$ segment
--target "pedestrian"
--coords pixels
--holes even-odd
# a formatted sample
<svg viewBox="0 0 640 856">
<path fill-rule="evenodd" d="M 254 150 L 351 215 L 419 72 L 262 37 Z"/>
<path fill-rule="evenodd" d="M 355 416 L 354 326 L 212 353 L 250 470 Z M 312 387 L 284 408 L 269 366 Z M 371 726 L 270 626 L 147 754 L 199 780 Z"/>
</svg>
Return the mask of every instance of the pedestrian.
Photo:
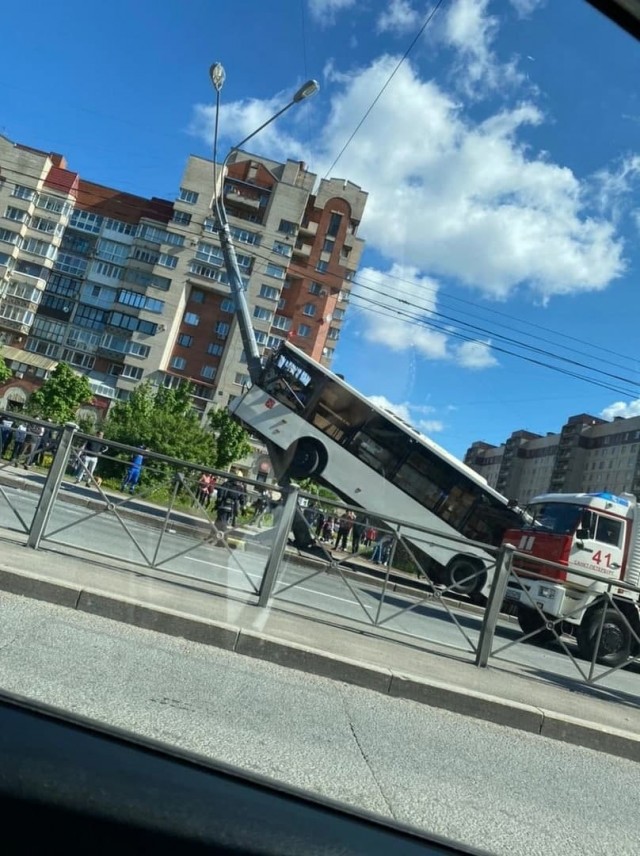
<svg viewBox="0 0 640 856">
<path fill-rule="evenodd" d="M 130 463 L 125 473 L 120 489 L 123 493 L 127 488 L 129 493 L 133 494 L 139 482 L 143 465 L 144 457 L 141 451 L 145 449 L 145 445 L 140 445 L 140 451 L 135 453 L 131 456 Z"/>
<path fill-rule="evenodd" d="M 13 420 L 6 416 L 4 416 L 0 425 L 0 456 L 4 456 L 5 452 L 8 452 L 13 433 Z"/>
<path fill-rule="evenodd" d="M 24 449 L 26 443 L 28 431 L 26 425 L 21 421 L 18 426 L 15 428 L 13 450 L 11 458 L 11 462 L 19 463 L 17 462 Z"/>
<path fill-rule="evenodd" d="M 338 529 L 334 549 L 340 549 L 340 544 L 342 544 L 342 550 L 347 551 L 347 541 L 352 528 L 355 517 L 354 513 L 350 511 L 346 511 L 339 519 L 338 524 Z"/>
<path fill-rule="evenodd" d="M 226 528 L 230 524 L 235 527 L 237 522 L 238 515 L 242 513 L 246 505 L 247 497 L 245 484 L 237 478 L 237 474 L 233 472 L 230 478 L 218 487 L 216 500 L 217 522 L 222 529 Z"/>
<path fill-rule="evenodd" d="M 321 540 L 324 542 L 331 542 L 333 533 L 333 523 L 334 525 L 333 517 L 329 515 L 326 515 L 323 521 L 321 533 Z"/>
<path fill-rule="evenodd" d="M 389 559 L 392 540 L 391 536 L 388 533 L 380 532 L 373 553 L 371 561 L 375 564 L 386 564 Z"/>
<path fill-rule="evenodd" d="M 361 541 L 365 527 L 362 517 L 356 515 L 353 525 L 351 534 L 352 542 L 352 553 L 355 554 L 359 552 Z"/>
<path fill-rule="evenodd" d="M 106 451 L 108 447 L 101 441 L 104 435 L 102 431 L 98 431 L 92 440 L 86 441 L 80 452 L 80 466 L 75 483 L 79 484 L 83 482 L 85 478 L 89 481 L 93 480 L 94 473 L 98 462 L 98 457 Z"/>
<path fill-rule="evenodd" d="M 45 431 L 44 426 L 36 425 L 32 427 L 31 436 L 31 442 L 28 453 L 25 458 L 24 464 L 24 468 L 28 470 L 33 463 L 41 456 Z"/>
</svg>

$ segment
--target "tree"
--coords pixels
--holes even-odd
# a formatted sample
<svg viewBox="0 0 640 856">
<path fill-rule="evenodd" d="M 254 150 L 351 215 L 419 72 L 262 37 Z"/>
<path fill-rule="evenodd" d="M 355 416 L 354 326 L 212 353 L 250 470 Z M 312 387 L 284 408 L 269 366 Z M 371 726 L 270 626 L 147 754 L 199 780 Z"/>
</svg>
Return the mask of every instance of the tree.
<svg viewBox="0 0 640 856">
<path fill-rule="evenodd" d="M 66 363 L 60 362 L 48 378 L 38 390 L 31 395 L 27 408 L 28 413 L 59 423 L 63 423 L 74 420 L 79 406 L 89 402 L 94 398 L 87 376 L 76 374 Z"/>
<path fill-rule="evenodd" d="M 11 378 L 12 374 L 3 357 L 0 351 L 0 384 L 4 384 Z"/>
<path fill-rule="evenodd" d="M 216 458 L 216 442 L 210 431 L 201 425 L 199 417 L 192 406 L 189 384 L 183 384 L 177 389 L 156 388 L 148 381 L 136 387 L 127 401 L 120 401 L 113 408 L 104 426 L 105 437 L 132 446 L 144 445 L 151 450 L 165 455 L 208 466 L 214 467 Z M 154 463 L 153 470 L 160 474 L 166 469 Z M 147 479 L 152 475 L 147 469 Z"/>
<path fill-rule="evenodd" d="M 237 422 L 233 420 L 227 408 L 219 408 L 210 412 L 209 419 L 209 424 L 216 437 L 216 453 L 215 466 L 220 469 L 225 469 L 234 462 L 240 460 L 250 454 L 252 450 L 247 431 Z"/>
</svg>

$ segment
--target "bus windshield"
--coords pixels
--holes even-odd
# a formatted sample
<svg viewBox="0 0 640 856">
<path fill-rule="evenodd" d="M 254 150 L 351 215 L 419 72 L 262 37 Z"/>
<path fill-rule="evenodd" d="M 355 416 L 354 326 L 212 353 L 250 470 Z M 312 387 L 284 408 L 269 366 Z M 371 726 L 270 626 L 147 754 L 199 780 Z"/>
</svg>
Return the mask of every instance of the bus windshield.
<svg viewBox="0 0 640 856">
<path fill-rule="evenodd" d="M 579 506 L 562 503 L 552 502 L 529 505 L 526 510 L 530 515 L 532 519 L 527 528 L 541 529 L 553 534 L 573 534 L 577 529 L 582 517 L 583 509 Z"/>
</svg>

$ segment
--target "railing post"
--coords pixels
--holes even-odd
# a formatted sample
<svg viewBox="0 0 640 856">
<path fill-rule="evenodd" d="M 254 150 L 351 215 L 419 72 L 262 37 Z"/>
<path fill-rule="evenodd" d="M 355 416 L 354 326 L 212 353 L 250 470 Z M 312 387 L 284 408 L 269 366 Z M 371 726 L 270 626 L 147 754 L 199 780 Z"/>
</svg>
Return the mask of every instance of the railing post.
<svg viewBox="0 0 640 856">
<path fill-rule="evenodd" d="M 260 585 L 258 596 L 258 606 L 263 607 L 268 605 L 276 580 L 279 568 L 284 555 L 292 525 L 297 509 L 299 489 L 295 487 L 288 487 L 276 532 L 272 548 L 268 558 L 263 576 Z"/>
<path fill-rule="evenodd" d="M 75 423 L 70 422 L 65 424 L 60 434 L 58 446 L 51 465 L 35 512 L 28 536 L 27 545 L 34 549 L 38 548 L 48 522 L 64 476 L 71 451 L 73 439 L 78 427 Z"/>
<path fill-rule="evenodd" d="M 497 553 L 495 570 L 481 628 L 476 655 L 476 667 L 486 667 L 491 653 L 497 623 L 511 572 L 515 547 L 509 544 L 503 544 Z"/>
</svg>

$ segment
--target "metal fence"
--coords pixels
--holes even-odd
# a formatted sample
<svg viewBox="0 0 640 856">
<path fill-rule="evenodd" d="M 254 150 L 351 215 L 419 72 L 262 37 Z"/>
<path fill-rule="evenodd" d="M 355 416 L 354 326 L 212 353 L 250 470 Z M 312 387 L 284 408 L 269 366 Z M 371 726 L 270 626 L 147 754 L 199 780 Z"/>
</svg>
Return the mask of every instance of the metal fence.
<svg viewBox="0 0 640 856">
<path fill-rule="evenodd" d="M 614 580 L 603 582 L 587 572 L 579 572 L 585 587 L 597 587 L 588 620 L 575 630 L 566 619 L 546 616 L 529 591 L 533 578 L 548 578 L 536 571 L 534 558 L 522 556 L 508 545 L 497 550 L 394 518 L 374 519 L 360 508 L 303 493 L 295 486 L 276 488 L 229 472 L 219 471 L 80 432 L 75 425 L 56 426 L 14 414 L 14 427 L 23 423 L 35 438 L 48 430 L 47 443 L 26 442 L 14 457 L 14 445 L 4 445 L 5 456 L 0 463 L 0 527 L 18 534 L 33 549 L 47 548 L 83 554 L 168 576 L 197 587 L 242 598 L 261 607 L 271 607 L 359 628 L 361 632 L 420 642 L 418 647 L 452 651 L 480 667 L 508 662 L 539 676 L 556 675 L 560 679 L 635 695 L 640 635 L 634 598 L 640 597 L 639 588 Z M 475 560 L 448 586 L 441 585 L 428 554 L 432 543 L 458 558 L 468 556 Z M 626 633 L 628 652 L 614 662 L 607 659 L 607 646 L 615 634 Z M 343 517 L 350 510 L 357 518 L 347 537 L 322 525 Z M 507 614 L 515 590 L 518 594 L 521 630 Z M 470 602 L 463 593 L 484 587 L 484 608 Z M 213 491 L 206 486 L 209 475 L 216 479 Z M 545 561 L 544 566 L 568 570 Z"/>
</svg>

